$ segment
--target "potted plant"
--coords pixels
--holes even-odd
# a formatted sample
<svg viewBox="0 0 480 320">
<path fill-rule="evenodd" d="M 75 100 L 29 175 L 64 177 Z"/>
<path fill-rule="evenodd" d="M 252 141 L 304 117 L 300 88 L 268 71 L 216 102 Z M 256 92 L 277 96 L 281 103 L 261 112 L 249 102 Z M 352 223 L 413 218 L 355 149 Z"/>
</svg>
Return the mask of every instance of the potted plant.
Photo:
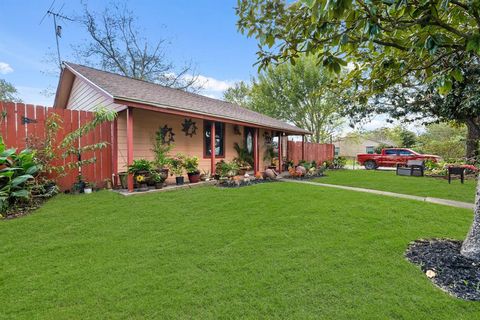
<svg viewBox="0 0 480 320">
<path fill-rule="evenodd" d="M 269 169 L 275 169 L 276 167 L 276 165 L 274 163 L 275 157 L 276 155 L 274 150 L 273 145 L 269 144 L 266 148 L 263 160 L 268 163 L 268 162 L 270 163 L 268 166 Z"/>
<path fill-rule="evenodd" d="M 93 189 L 93 184 L 89 182 L 86 182 L 85 184 L 84 193 L 87 194 L 91 194 Z"/>
<path fill-rule="evenodd" d="M 187 173 L 189 180 L 190 183 L 196 183 L 200 181 L 200 172 L 198 168 L 199 161 L 198 157 L 194 156 L 192 157 L 185 157 L 184 160 L 184 167 Z"/>
<path fill-rule="evenodd" d="M 176 179 L 176 184 L 179 185 L 183 185 L 184 181 L 183 173 L 184 171 L 184 156 L 180 154 L 177 154 L 176 156 L 169 159 L 168 165 L 172 176 L 175 175 Z"/>
<path fill-rule="evenodd" d="M 167 154 L 172 150 L 174 146 L 173 144 L 165 143 L 163 137 L 162 131 L 158 130 L 152 140 L 152 148 L 151 150 L 154 154 L 154 159 L 153 164 L 158 172 L 163 172 L 165 175 L 165 177 L 168 177 L 168 173 L 169 169 L 168 166 L 170 158 Z"/>
<path fill-rule="evenodd" d="M 112 181 L 112 180 L 108 178 L 104 180 L 106 189 L 111 189 L 113 188 Z"/>
<path fill-rule="evenodd" d="M 166 179 L 166 178 L 162 173 L 155 171 L 153 172 L 152 173 L 152 179 L 154 182 L 155 189 L 161 189 L 163 186 L 164 182 Z"/>
<path fill-rule="evenodd" d="M 140 174 L 136 176 L 135 179 L 139 186 L 139 191 L 147 191 L 148 189 L 146 178 L 144 175 Z"/>
<path fill-rule="evenodd" d="M 83 178 L 80 174 L 77 178 L 77 182 L 74 183 L 72 190 L 74 194 L 76 194 L 83 193 L 86 185 L 85 181 L 83 181 Z"/>
<path fill-rule="evenodd" d="M 240 175 L 244 175 L 249 169 L 250 171 L 253 166 L 253 154 L 249 153 L 247 148 L 245 147 L 241 147 L 238 143 L 234 143 L 234 148 L 237 153 L 237 157 L 233 159 L 237 164 L 239 168 L 237 173 Z"/>
<path fill-rule="evenodd" d="M 134 160 L 132 164 L 128 167 L 128 173 L 130 173 L 134 175 L 134 181 L 138 184 L 137 176 L 142 175 L 144 179 L 144 183 L 146 184 L 150 178 L 151 172 L 153 168 L 151 162 L 145 159 L 137 159 L 139 160 Z"/>
<path fill-rule="evenodd" d="M 120 180 L 121 188 L 123 189 L 127 189 L 128 187 L 128 173 L 126 172 L 119 172 L 118 175 Z"/>
</svg>

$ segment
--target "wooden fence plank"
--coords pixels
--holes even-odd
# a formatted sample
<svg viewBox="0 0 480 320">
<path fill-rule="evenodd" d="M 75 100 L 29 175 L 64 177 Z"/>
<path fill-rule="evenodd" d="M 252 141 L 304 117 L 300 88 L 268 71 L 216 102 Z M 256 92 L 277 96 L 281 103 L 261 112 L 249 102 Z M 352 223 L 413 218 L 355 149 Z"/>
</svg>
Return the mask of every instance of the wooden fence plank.
<svg viewBox="0 0 480 320">
<path fill-rule="evenodd" d="M 16 106 L 16 138 L 17 142 L 16 144 L 18 149 L 21 150 L 25 148 L 26 130 L 26 125 L 22 122 L 26 115 L 25 112 L 25 104 L 21 103 L 17 103 Z"/>
<path fill-rule="evenodd" d="M 15 104 L 10 102 L 6 104 L 6 113 L 7 111 L 6 120 L 6 134 L 4 134 L 5 143 L 9 148 L 13 147 L 17 147 L 18 149 L 17 142 L 17 138 L 16 119 Z"/>
<path fill-rule="evenodd" d="M 305 145 L 305 159 L 303 160 L 310 161 L 316 160 L 317 164 L 323 163 L 325 161 L 332 161 L 334 157 L 334 146 L 331 144 L 322 144 L 306 142 Z M 287 141 L 287 159 L 293 161 L 295 165 L 301 160 L 302 156 L 302 143 L 295 141 Z"/>
</svg>

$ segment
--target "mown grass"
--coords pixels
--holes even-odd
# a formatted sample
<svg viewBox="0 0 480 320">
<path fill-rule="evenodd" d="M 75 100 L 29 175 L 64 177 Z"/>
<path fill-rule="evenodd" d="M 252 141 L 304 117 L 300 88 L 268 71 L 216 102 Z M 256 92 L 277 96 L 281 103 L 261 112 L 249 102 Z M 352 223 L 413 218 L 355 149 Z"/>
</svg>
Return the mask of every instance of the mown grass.
<svg viewBox="0 0 480 320">
<path fill-rule="evenodd" d="M 125 197 L 106 191 L 84 196 L 60 195 L 32 215 L 0 223 L 0 286 L 1 298 L 0 319 L 145 319 L 217 319 L 221 318 L 282 319 L 475 319 L 480 313 L 480 304 L 456 300 L 433 286 L 419 269 L 405 260 L 403 254 L 410 240 L 427 237 L 448 237 L 461 239 L 465 236 L 473 214 L 468 210 L 373 195 L 291 183 L 272 183 L 237 189 L 222 189 L 207 187 L 172 192 Z"/>
<path fill-rule="evenodd" d="M 438 178 L 426 177 L 419 177 L 397 176 L 394 171 L 350 170 L 330 170 L 326 172 L 326 176 L 315 180 L 317 182 L 365 188 L 386 191 L 428 197 L 433 197 L 473 203 L 475 196 L 476 180 L 472 179 L 468 180 L 462 185 L 459 180 L 452 180 L 452 184 L 448 184 L 448 180 Z"/>
</svg>

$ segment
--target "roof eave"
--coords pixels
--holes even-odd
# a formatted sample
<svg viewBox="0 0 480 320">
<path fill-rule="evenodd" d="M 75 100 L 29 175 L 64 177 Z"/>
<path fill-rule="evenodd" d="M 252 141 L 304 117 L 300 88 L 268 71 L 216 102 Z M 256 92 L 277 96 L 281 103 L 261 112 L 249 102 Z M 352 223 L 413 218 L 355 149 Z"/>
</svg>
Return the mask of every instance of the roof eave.
<svg viewBox="0 0 480 320">
<path fill-rule="evenodd" d="M 296 135 L 311 135 L 312 133 L 304 129 L 298 128 L 298 130 L 292 129 L 287 129 L 275 126 L 271 126 L 260 123 L 254 122 L 249 122 L 244 120 L 231 117 L 223 117 L 219 115 L 203 112 L 193 111 L 193 110 L 176 106 L 161 104 L 156 103 L 139 99 L 134 99 L 127 97 L 117 96 L 113 96 L 114 102 L 120 104 L 128 105 L 128 102 L 137 104 L 131 107 L 141 107 L 137 105 L 151 106 L 152 107 L 170 110 L 178 111 L 183 113 L 197 115 L 210 118 L 230 121 L 234 123 L 240 123 L 244 125 L 252 124 L 256 126 L 261 128 L 274 129 L 279 131 Z M 153 109 L 149 109 L 153 111 L 158 111 Z M 162 110 L 157 110 L 160 112 Z"/>
</svg>

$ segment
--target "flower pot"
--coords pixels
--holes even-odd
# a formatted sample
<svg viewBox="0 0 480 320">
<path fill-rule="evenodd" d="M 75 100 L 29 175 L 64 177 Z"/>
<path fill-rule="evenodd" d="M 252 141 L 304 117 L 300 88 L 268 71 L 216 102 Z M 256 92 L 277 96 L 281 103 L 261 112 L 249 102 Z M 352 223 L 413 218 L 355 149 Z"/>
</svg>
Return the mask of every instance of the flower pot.
<svg viewBox="0 0 480 320">
<path fill-rule="evenodd" d="M 198 172 L 194 173 L 189 173 L 187 174 L 189 179 L 189 182 L 192 183 L 198 183 L 200 180 L 200 173 Z"/>
<path fill-rule="evenodd" d="M 176 185 L 183 185 L 184 183 L 184 178 L 183 176 L 180 176 L 175 178 L 176 180 Z"/>
<path fill-rule="evenodd" d="M 163 182 L 159 182 L 155 183 L 155 189 L 162 189 L 163 187 Z"/>
<path fill-rule="evenodd" d="M 84 189 L 84 193 L 87 194 L 91 194 L 92 192 L 92 188 L 88 187 Z"/>
<path fill-rule="evenodd" d="M 119 176 L 122 189 L 127 189 L 128 187 L 128 173 L 124 172 L 122 172 L 117 175 Z"/>
</svg>

